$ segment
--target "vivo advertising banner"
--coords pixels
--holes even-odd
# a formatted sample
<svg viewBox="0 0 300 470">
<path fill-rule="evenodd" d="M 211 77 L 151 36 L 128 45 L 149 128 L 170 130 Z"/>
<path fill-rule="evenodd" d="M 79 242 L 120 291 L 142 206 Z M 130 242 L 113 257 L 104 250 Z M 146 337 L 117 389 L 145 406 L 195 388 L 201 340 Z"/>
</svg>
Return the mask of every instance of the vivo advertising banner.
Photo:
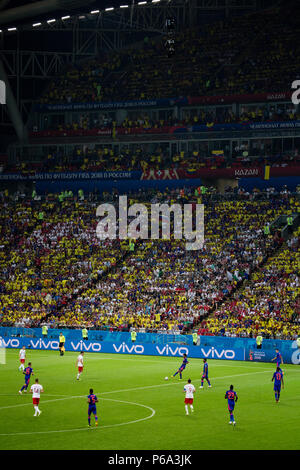
<svg viewBox="0 0 300 470">
<path fill-rule="evenodd" d="M 65 343 L 65 350 L 75 352 L 116 353 L 116 354 L 143 355 L 177 357 L 181 357 L 184 353 L 191 358 L 199 358 L 246 361 L 261 362 L 271 362 L 275 355 L 275 350 L 270 349 L 264 350 L 258 350 L 255 348 L 228 348 L 209 346 L 198 346 L 170 344 L 155 344 L 124 342 L 107 342 L 87 341 L 72 339 L 67 339 Z M 19 349 L 23 346 L 30 350 L 59 350 L 59 341 L 55 340 L 43 338 L 7 337 L 2 337 L 2 343 L 5 348 Z M 280 351 L 283 357 L 284 363 L 300 364 L 300 351 L 295 340 L 290 347 Z"/>
<path fill-rule="evenodd" d="M 138 355 L 145 355 L 179 357 L 185 353 L 192 358 L 222 359 L 227 360 L 245 360 L 245 349 L 225 349 L 212 347 L 190 346 L 171 344 L 160 345 L 150 344 L 137 344 L 130 342 L 115 343 L 109 342 L 94 342 L 79 340 L 66 340 L 65 345 L 65 350 L 77 352 L 83 351 L 85 352 L 112 353 Z M 59 342 L 55 340 L 36 338 L 26 338 L 4 337 L 3 341 L 5 348 L 20 348 L 24 345 L 27 349 L 40 350 L 59 350 Z"/>
</svg>

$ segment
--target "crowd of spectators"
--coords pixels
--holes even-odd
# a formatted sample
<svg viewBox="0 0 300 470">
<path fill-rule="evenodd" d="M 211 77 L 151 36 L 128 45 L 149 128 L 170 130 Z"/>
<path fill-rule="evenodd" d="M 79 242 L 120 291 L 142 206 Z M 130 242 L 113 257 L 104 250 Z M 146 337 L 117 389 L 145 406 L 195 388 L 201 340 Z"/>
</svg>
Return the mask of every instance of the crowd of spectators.
<svg viewBox="0 0 300 470">
<path fill-rule="evenodd" d="M 212 143 L 208 141 L 200 142 L 195 150 L 174 152 L 170 154 L 169 149 L 160 144 L 123 145 L 119 152 L 108 145 L 103 144 L 81 145 L 74 145 L 68 149 L 67 153 L 62 153 L 60 146 L 45 147 L 45 154 L 40 156 L 39 161 L 33 161 L 25 154 L 18 155 L 15 162 L 7 162 L 2 164 L 1 173 L 13 173 L 32 174 L 42 172 L 67 172 L 78 171 L 83 172 L 88 171 L 92 172 L 103 171 L 146 171 L 150 169 L 161 170 L 176 170 L 180 169 L 192 172 L 203 168 L 212 170 L 223 168 L 255 168 L 267 165 L 275 167 L 298 166 L 300 159 L 298 150 L 282 152 L 283 151 L 273 152 L 271 140 L 266 142 L 262 139 L 248 143 L 237 143 L 230 152 L 229 141 L 220 149 L 212 150 Z"/>
<path fill-rule="evenodd" d="M 299 254 L 300 242 L 300 232 L 299 227 L 293 235 L 282 247 L 279 252 L 269 258 L 267 263 L 256 271 L 244 285 L 232 298 L 217 308 L 212 316 L 202 321 L 198 332 L 203 335 L 213 335 L 233 337 L 256 337 L 259 333 L 265 338 L 288 339 L 293 340 L 299 335 L 300 321 L 300 293 L 299 272 L 300 258 Z"/>
<path fill-rule="evenodd" d="M 282 269 L 282 260 L 291 259 L 295 253 L 296 235 L 288 248 L 283 248 L 284 257 L 274 254 L 282 245 L 283 241 L 277 232 L 266 235 L 264 229 L 265 225 L 274 221 L 278 216 L 299 210 L 299 202 L 285 190 L 280 194 L 271 192 L 267 197 L 258 197 L 258 192 L 249 193 L 239 190 L 229 198 L 211 199 L 211 192 L 197 188 L 180 188 L 162 192 L 151 190 L 130 194 L 129 203 L 140 202 L 147 204 L 159 202 L 203 202 L 205 206 L 205 242 L 203 248 L 194 252 L 185 250 L 185 240 L 166 239 L 156 240 L 100 240 L 96 235 L 96 208 L 100 202 L 81 194 L 76 196 L 67 191 L 58 195 L 48 195 L 44 198 L 36 197 L 10 198 L 7 193 L 1 193 L 0 274 L 0 325 L 38 326 L 45 321 L 51 326 L 102 328 L 127 331 L 131 326 L 146 331 L 161 331 L 184 332 L 196 327 L 202 319 L 214 311 L 220 312 L 227 299 L 250 285 L 264 273 L 264 263 L 269 256 L 274 256 L 272 264 Z M 263 277 L 267 286 L 272 286 L 272 302 L 288 322 L 297 320 L 291 314 L 292 305 L 287 302 L 282 292 L 273 287 L 274 277 L 267 275 Z M 297 297 L 298 281 L 295 261 L 291 261 L 291 274 L 287 281 L 291 302 Z M 107 193 L 100 200 L 117 203 L 117 195 Z M 253 300 L 261 301 L 255 295 L 255 286 Z M 280 284 L 282 271 L 277 275 Z"/>
<path fill-rule="evenodd" d="M 193 111 L 186 110 L 182 113 L 182 117 L 175 117 L 174 113 L 170 111 L 167 117 L 163 119 L 159 119 L 150 116 L 146 113 L 137 113 L 127 117 L 122 122 L 118 123 L 110 116 L 100 113 L 88 113 L 72 118 L 72 121 L 68 123 L 53 123 L 50 118 L 45 119 L 41 130 L 34 124 L 30 137 L 38 137 L 57 136 L 90 135 L 90 131 L 95 131 L 93 135 L 97 135 L 97 132 L 116 137 L 118 135 L 132 135 L 144 133 L 154 133 L 160 131 L 167 134 L 181 128 L 192 129 L 199 125 L 205 125 L 208 129 L 217 124 L 246 124 L 258 122 L 270 122 L 291 121 L 300 120 L 300 108 L 293 106 L 291 102 L 288 106 L 285 103 L 271 106 L 265 105 L 248 106 L 243 105 L 238 113 L 233 111 L 231 107 L 217 108 L 204 108 L 203 110 Z M 107 134 L 103 133 L 107 130 Z"/>
<path fill-rule="evenodd" d="M 193 96 L 243 94 L 268 92 L 288 92 L 293 81 L 299 78 L 300 55 L 298 38 L 299 16 L 294 14 L 298 5 L 286 4 L 271 9 L 257 12 L 236 18 L 232 18 L 186 31 L 176 34 L 175 53 L 170 58 L 162 38 L 157 40 L 151 39 L 145 42 L 144 47 L 133 47 L 104 56 L 70 67 L 63 75 L 52 82 L 39 102 L 46 103 L 110 101 L 164 98 L 174 98 L 182 96 Z"/>
</svg>

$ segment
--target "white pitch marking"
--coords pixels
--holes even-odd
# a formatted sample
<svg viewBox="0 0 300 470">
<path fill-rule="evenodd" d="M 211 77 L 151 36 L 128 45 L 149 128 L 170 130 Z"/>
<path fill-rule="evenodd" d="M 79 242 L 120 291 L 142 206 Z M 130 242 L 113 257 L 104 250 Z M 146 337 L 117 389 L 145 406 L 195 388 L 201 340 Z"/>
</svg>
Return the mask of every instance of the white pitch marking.
<svg viewBox="0 0 300 470">
<path fill-rule="evenodd" d="M 177 385 L 182 385 L 183 382 L 170 382 L 166 384 L 165 383 L 140 387 L 125 389 L 116 390 L 112 391 L 101 392 L 101 395 L 108 394 L 126 392 L 136 391 L 154 388 L 166 386 Z M 215 377 L 214 380 L 219 379 L 224 379 L 242 376 L 253 375 L 265 373 L 270 373 L 269 369 L 264 371 L 257 372 L 242 374 L 231 375 L 229 376 Z M 79 396 L 59 395 L 53 395 L 56 396 L 63 396 L 67 398 L 61 398 L 54 400 L 43 401 L 43 403 L 47 403 L 57 401 L 65 400 L 69 398 L 74 398 L 85 397 L 83 396 Z M 13 408 L 23 406 L 31 405 L 33 403 L 24 403 L 22 404 L 12 405 L 4 407 L 0 407 L 0 410 L 5 409 Z M 193 382 L 201 381 L 201 378 L 193 380 Z M 96 381 L 95 379 L 92 380 Z"/>
<path fill-rule="evenodd" d="M 0 434 L 0 436 L 10 436 L 23 435 L 44 434 L 59 433 L 79 431 L 84 431 L 94 429 L 100 430 L 106 428 L 118 427 L 126 425 L 133 424 L 150 419 L 155 415 L 156 411 L 151 407 L 143 404 L 132 402 L 120 400 L 104 398 L 100 398 L 100 400 L 105 400 L 123 403 L 141 407 L 146 408 L 152 412 L 149 416 L 135 420 L 122 423 L 118 423 L 110 425 L 106 425 L 98 427 L 92 428 L 87 427 L 81 428 L 77 428 L 62 430 L 42 431 L 30 432 L 10 433 L 6 433 Z M 68 398 L 82 398 L 85 396 L 74 396 Z M 49 400 L 52 401 L 59 401 L 60 399 L 57 400 Z M 48 402 L 43 402 L 46 403 Z"/>
</svg>

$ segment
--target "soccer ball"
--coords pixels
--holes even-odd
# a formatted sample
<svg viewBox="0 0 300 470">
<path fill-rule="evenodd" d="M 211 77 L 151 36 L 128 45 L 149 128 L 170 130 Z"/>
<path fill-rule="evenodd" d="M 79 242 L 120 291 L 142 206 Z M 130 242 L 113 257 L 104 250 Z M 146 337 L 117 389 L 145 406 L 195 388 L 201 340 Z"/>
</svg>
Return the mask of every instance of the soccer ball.
<svg viewBox="0 0 300 470">
<path fill-rule="evenodd" d="M 168 377 L 165 377 L 165 380 L 168 380 Z"/>
</svg>

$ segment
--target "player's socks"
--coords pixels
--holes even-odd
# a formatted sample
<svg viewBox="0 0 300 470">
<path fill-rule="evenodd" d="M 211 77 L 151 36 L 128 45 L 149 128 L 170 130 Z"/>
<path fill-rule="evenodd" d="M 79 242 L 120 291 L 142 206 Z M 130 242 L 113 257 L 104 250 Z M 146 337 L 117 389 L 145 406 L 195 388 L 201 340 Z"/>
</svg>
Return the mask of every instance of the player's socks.
<svg viewBox="0 0 300 470">
<path fill-rule="evenodd" d="M 185 404 L 186 415 L 189 415 L 188 410 L 188 406 L 186 405 Z"/>
<path fill-rule="evenodd" d="M 195 412 L 194 411 L 193 405 L 190 405 L 191 411 L 191 412 Z"/>
</svg>

